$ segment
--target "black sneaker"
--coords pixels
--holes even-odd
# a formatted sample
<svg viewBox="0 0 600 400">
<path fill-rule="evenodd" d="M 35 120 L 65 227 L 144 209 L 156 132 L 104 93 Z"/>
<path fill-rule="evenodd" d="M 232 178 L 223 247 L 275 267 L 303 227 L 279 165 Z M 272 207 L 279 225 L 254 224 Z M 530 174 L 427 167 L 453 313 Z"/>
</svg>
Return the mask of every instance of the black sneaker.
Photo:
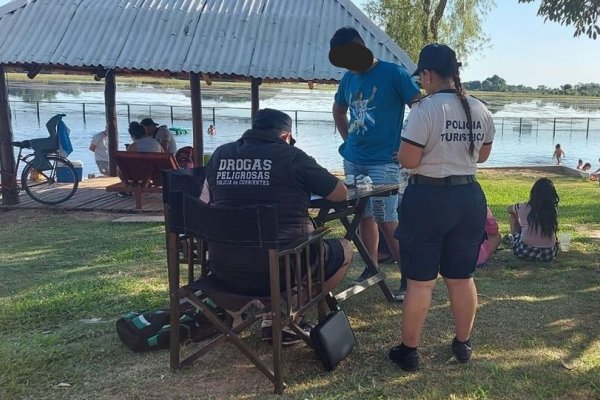
<svg viewBox="0 0 600 400">
<path fill-rule="evenodd" d="M 354 279 L 354 283 L 360 283 L 374 275 L 372 273 L 368 268 L 365 268 L 359 277 L 358 277 Z"/>
<path fill-rule="evenodd" d="M 461 363 L 467 363 L 470 361 L 472 354 L 472 346 L 470 340 L 468 340 L 465 342 L 459 342 L 456 337 L 453 340 L 451 345 L 453 353 L 457 361 Z"/>
<path fill-rule="evenodd" d="M 389 358 L 394 362 L 399 365 L 401 369 L 408 372 L 415 371 L 419 369 L 419 358 L 417 350 L 410 350 L 407 352 L 405 348 L 401 345 L 389 349 Z"/>
</svg>

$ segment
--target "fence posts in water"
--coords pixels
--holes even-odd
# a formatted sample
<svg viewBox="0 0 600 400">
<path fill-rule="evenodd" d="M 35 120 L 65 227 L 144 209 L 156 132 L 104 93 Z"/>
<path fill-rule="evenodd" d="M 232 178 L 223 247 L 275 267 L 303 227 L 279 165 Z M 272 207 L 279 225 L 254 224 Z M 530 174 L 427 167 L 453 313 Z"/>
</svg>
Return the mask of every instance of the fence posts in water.
<svg viewBox="0 0 600 400">
<path fill-rule="evenodd" d="M 590 118 L 588 118 L 587 121 L 586 135 L 586 139 L 590 138 L 589 137 L 589 132 L 590 122 Z"/>
<path fill-rule="evenodd" d="M 153 106 L 149 105 L 149 117 L 152 118 L 152 107 Z"/>
<path fill-rule="evenodd" d="M 521 136 L 522 130 L 522 118 L 519 118 L 519 137 Z"/>
<path fill-rule="evenodd" d="M 85 126 L 86 124 L 86 104 L 84 103 L 82 103 L 83 118 L 83 122 Z"/>
<path fill-rule="evenodd" d="M 173 106 L 170 106 L 170 110 L 171 124 L 175 123 L 174 122 Z"/>
<path fill-rule="evenodd" d="M 298 112 L 299 111 L 295 110 L 295 125 L 296 135 L 298 135 Z"/>
<path fill-rule="evenodd" d="M 130 106 L 128 103 L 127 106 L 127 116 L 128 118 L 127 117 L 128 124 L 131 120 L 130 110 Z"/>
<path fill-rule="evenodd" d="M 40 125 L 40 108 L 39 101 L 36 102 L 36 107 L 37 115 L 38 125 Z"/>
<path fill-rule="evenodd" d="M 556 118 L 554 118 L 553 123 L 553 140 L 555 139 L 556 129 Z"/>
</svg>

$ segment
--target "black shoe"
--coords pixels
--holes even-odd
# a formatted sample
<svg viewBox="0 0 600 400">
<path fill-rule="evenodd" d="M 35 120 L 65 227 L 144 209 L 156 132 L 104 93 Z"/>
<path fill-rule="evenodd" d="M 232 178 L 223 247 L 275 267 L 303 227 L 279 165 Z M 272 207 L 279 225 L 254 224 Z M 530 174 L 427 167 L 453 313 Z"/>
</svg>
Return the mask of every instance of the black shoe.
<svg viewBox="0 0 600 400">
<path fill-rule="evenodd" d="M 304 340 L 299 336 L 290 328 L 284 327 L 282 330 L 282 345 L 285 346 L 291 345 L 302 342 Z M 261 326 L 261 340 L 264 341 L 272 342 L 272 330 L 271 321 L 264 320 Z M 298 325 L 308 334 L 310 333 L 310 329 L 312 329 L 312 325 L 306 322 L 302 322 Z"/>
<path fill-rule="evenodd" d="M 472 354 L 472 346 L 470 340 L 468 340 L 465 342 L 459 342 L 455 336 L 451 345 L 453 353 L 457 361 L 461 363 L 467 363 L 470 361 Z"/>
<path fill-rule="evenodd" d="M 407 288 L 407 283 L 406 279 L 402 279 L 398 293 L 395 295 L 394 296 L 394 300 L 399 301 L 403 301 L 405 297 L 405 295 Z"/>
<path fill-rule="evenodd" d="M 394 257 L 391 255 L 386 255 L 377 261 L 380 264 L 390 264 L 395 262 L 396 261 Z"/>
<path fill-rule="evenodd" d="M 374 275 L 372 273 L 368 268 L 365 268 L 359 277 L 358 277 L 354 279 L 354 283 L 360 283 Z"/>
<path fill-rule="evenodd" d="M 416 349 L 407 350 L 401 343 L 401 345 L 391 348 L 389 352 L 389 358 L 394 362 L 399 365 L 401 369 L 408 372 L 415 371 L 419 369 L 419 357 Z"/>
</svg>

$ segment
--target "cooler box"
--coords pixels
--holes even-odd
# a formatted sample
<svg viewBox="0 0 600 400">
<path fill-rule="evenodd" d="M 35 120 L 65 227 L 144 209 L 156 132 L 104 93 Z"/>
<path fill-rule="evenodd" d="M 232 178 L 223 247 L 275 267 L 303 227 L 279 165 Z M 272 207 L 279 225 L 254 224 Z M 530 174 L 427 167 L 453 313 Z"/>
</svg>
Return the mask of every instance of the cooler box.
<svg viewBox="0 0 600 400">
<path fill-rule="evenodd" d="M 71 172 L 65 167 L 58 167 L 56 173 L 56 178 L 58 182 L 73 182 L 73 178 Z M 70 160 L 76 172 L 79 181 L 81 181 L 83 173 L 83 165 L 82 161 L 78 160 Z"/>
</svg>

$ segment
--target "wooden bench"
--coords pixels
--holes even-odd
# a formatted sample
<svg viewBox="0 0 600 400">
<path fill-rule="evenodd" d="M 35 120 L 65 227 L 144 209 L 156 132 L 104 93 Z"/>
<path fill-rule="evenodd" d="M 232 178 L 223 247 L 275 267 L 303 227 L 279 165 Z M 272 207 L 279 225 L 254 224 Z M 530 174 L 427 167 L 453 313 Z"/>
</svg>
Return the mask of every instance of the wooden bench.
<svg viewBox="0 0 600 400">
<path fill-rule="evenodd" d="M 172 154 L 167 153 L 134 152 L 118 151 L 115 154 L 115 160 L 119 169 L 119 175 L 122 181 L 106 187 L 106 191 L 112 192 L 131 193 L 135 196 L 136 209 L 142 209 L 142 193 L 161 193 L 162 189 L 161 184 L 161 171 L 166 170 L 174 170 L 179 168 L 177 162 Z"/>
</svg>

